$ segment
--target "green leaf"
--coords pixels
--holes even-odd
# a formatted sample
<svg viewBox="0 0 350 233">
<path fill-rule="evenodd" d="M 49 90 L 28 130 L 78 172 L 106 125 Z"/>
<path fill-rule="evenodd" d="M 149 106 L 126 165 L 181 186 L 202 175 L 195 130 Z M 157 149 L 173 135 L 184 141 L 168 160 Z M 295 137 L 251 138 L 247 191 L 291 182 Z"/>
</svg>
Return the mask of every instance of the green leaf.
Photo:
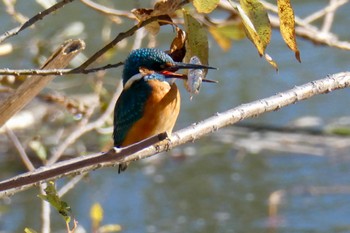
<svg viewBox="0 0 350 233">
<path fill-rule="evenodd" d="M 328 130 L 329 133 L 342 136 L 350 136 L 350 128 L 344 127 L 337 127 L 339 128 L 335 128 Z"/>
<path fill-rule="evenodd" d="M 213 11 L 217 6 L 220 0 L 193 0 L 193 4 L 196 9 L 199 13 L 203 13 L 207 14 Z"/>
<path fill-rule="evenodd" d="M 298 61 L 301 62 L 300 53 L 297 45 L 295 33 L 295 27 L 294 12 L 289 0 L 279 0 L 277 1 L 278 9 L 278 13 L 280 21 L 280 28 L 281 34 L 285 42 L 291 50 L 295 52 L 295 56 Z"/>
<path fill-rule="evenodd" d="M 59 196 L 55 187 L 55 183 L 53 181 L 49 181 L 48 183 L 47 181 L 47 186 L 44 190 L 46 195 L 42 194 L 37 195 L 42 199 L 50 203 L 59 213 L 64 219 L 68 225 L 69 221 L 70 223 L 71 218 L 70 216 L 71 210 L 70 206 L 65 202 L 61 200 Z"/>
<path fill-rule="evenodd" d="M 208 38 L 206 29 L 192 16 L 187 11 L 183 10 L 184 17 L 185 23 L 185 30 L 187 35 L 186 50 L 185 62 L 188 62 L 192 56 L 197 56 L 200 60 L 202 64 L 207 65 L 208 63 Z"/>
</svg>

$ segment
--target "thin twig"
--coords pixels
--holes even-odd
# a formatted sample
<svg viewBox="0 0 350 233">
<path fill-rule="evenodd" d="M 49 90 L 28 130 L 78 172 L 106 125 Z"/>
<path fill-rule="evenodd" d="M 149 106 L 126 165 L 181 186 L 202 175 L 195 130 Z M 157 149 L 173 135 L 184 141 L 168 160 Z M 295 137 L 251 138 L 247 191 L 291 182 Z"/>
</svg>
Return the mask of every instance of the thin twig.
<svg viewBox="0 0 350 233">
<path fill-rule="evenodd" d="M 62 197 L 63 196 L 68 192 L 75 187 L 75 185 L 81 181 L 85 176 L 85 174 L 82 174 L 78 175 L 74 177 L 70 180 L 57 192 L 59 197 Z"/>
<path fill-rule="evenodd" d="M 125 148 L 122 148 L 117 151 L 111 150 L 109 152 L 80 157 L 40 168 L 30 173 L 27 173 L 11 178 L 0 183 L 0 196 L 7 196 L 31 187 L 40 182 L 46 181 L 50 179 L 57 179 L 64 176 L 75 174 L 81 174 L 101 167 L 110 166 L 114 166 L 124 162 L 129 162 L 145 158 L 179 145 L 189 142 L 191 142 L 223 127 L 230 125 L 248 118 L 255 117 L 264 113 L 278 110 L 284 107 L 320 94 L 328 93 L 334 90 L 345 88 L 350 86 L 350 72 L 344 72 L 331 75 L 326 78 L 311 82 L 267 98 L 248 103 L 218 114 L 198 123 L 174 133 L 168 143 L 163 142 L 159 144 L 145 148 L 144 145 L 151 145 L 160 140 L 164 140 L 167 134 L 161 134 Z"/>
<path fill-rule="evenodd" d="M 82 3 L 95 10 L 103 14 L 109 15 L 112 16 L 119 16 L 126 17 L 132 19 L 136 19 L 135 15 L 128 11 L 117 10 L 115 9 L 109 8 L 100 4 L 98 4 L 92 1 L 88 0 L 80 0 Z"/>
<path fill-rule="evenodd" d="M 38 21 L 42 19 L 46 16 L 57 10 L 67 4 L 75 0 L 62 0 L 51 7 L 41 12 L 40 12 L 31 18 L 26 22 L 20 26 L 10 30 L 6 32 L 0 36 L 0 44 L 8 38 L 18 34 L 20 32 L 29 27 Z"/>
<path fill-rule="evenodd" d="M 82 70 L 72 69 L 5 69 L 0 69 L 0 75 L 8 75 L 21 76 L 32 75 L 41 76 L 54 75 L 61 76 L 69 74 L 85 74 L 94 73 L 100 71 L 118 67 L 124 64 L 123 62 L 118 62 L 120 63 L 112 64 L 107 64 L 107 65 L 95 68 Z"/>
<path fill-rule="evenodd" d="M 332 11 L 328 11 L 324 18 L 324 21 L 321 30 L 322 33 L 329 33 L 331 29 L 334 19 L 335 12 L 337 8 L 333 8 L 335 9 Z M 335 5 L 337 4 L 338 0 L 330 0 L 330 6 Z"/>
<path fill-rule="evenodd" d="M 28 170 L 31 171 L 35 170 L 35 168 L 31 161 L 30 160 L 24 148 L 20 142 L 17 137 L 11 129 L 5 125 L 5 131 L 8 137 L 12 143 L 13 143 L 17 150 L 21 158 L 21 159 Z"/>
<path fill-rule="evenodd" d="M 6 12 L 11 16 L 18 22 L 22 24 L 28 20 L 29 19 L 20 13 L 16 12 L 15 7 L 15 2 L 12 0 L 3 0 L 3 2 L 6 8 Z"/>
<path fill-rule="evenodd" d="M 318 11 L 313 13 L 314 14 L 309 15 L 303 19 L 304 22 L 309 24 L 322 17 L 328 13 L 329 12 L 335 11 L 336 9 L 349 2 L 349 0 L 340 0 Z"/>
<path fill-rule="evenodd" d="M 125 32 L 119 33 L 114 40 L 113 40 L 105 46 L 90 57 L 90 58 L 77 68 L 75 69 L 78 70 L 84 70 L 96 60 L 110 49 L 112 48 L 118 43 L 122 40 L 131 36 L 138 30 L 143 27 L 155 21 L 159 18 L 159 16 L 155 16 L 148 19 L 139 23 Z"/>
</svg>

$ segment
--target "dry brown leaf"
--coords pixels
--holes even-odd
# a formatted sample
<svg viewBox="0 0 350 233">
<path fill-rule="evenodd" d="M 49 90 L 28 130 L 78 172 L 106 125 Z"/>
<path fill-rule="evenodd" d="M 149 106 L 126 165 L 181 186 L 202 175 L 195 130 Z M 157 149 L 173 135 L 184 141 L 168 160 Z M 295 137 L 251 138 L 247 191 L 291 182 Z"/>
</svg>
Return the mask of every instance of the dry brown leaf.
<svg viewBox="0 0 350 233">
<path fill-rule="evenodd" d="M 185 48 L 186 39 L 186 35 L 185 31 L 181 30 L 179 27 L 175 27 L 177 32 L 177 34 L 175 38 L 174 38 L 170 47 L 169 55 L 173 58 L 174 61 L 181 62 L 185 56 L 186 52 L 186 46 Z"/>
</svg>

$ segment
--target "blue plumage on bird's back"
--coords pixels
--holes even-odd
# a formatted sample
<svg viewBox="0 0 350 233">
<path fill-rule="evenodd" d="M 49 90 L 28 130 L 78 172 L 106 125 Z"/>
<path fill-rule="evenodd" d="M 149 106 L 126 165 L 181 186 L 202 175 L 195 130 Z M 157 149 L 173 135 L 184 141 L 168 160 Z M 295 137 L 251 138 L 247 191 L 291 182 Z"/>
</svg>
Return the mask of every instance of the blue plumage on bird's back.
<svg viewBox="0 0 350 233">
<path fill-rule="evenodd" d="M 114 145 L 118 147 L 122 144 L 125 138 L 127 133 L 135 122 L 142 118 L 144 110 L 144 103 L 146 102 L 152 91 L 152 89 L 145 80 L 140 80 L 133 83 L 131 88 L 124 90 L 118 100 L 115 107 L 114 122 L 114 131 L 113 135 L 114 141 Z"/>
</svg>

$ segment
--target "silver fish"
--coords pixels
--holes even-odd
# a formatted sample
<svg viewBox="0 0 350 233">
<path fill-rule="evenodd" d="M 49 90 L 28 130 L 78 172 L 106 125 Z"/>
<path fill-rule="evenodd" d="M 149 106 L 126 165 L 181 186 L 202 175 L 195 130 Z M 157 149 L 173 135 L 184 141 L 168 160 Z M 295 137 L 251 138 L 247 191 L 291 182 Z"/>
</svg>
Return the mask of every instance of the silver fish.
<svg viewBox="0 0 350 233">
<path fill-rule="evenodd" d="M 200 90 L 201 85 L 205 75 L 205 73 L 203 69 L 189 69 L 188 74 L 187 82 L 186 84 L 186 88 L 189 93 L 191 93 L 191 95 L 190 99 L 192 100 L 194 94 L 198 94 Z M 191 64 L 196 64 L 201 65 L 201 61 L 200 60 L 197 56 L 192 56 L 189 62 Z"/>
</svg>

